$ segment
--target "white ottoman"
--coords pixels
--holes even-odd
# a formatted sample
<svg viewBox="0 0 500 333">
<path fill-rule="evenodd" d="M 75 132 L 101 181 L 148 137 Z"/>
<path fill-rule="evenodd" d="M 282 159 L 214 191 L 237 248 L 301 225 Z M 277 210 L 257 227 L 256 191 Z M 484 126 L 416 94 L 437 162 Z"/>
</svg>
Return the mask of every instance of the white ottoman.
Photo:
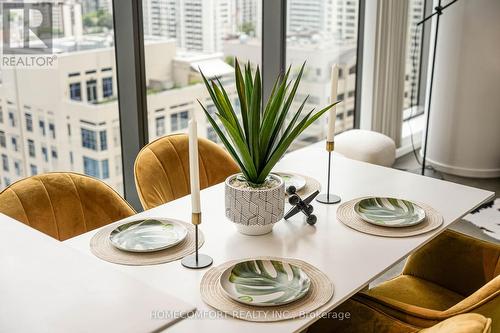
<svg viewBox="0 0 500 333">
<path fill-rule="evenodd" d="M 365 130 L 354 129 L 343 132 L 335 137 L 335 151 L 349 158 L 370 163 L 388 167 L 392 166 L 395 160 L 396 146 L 394 141 L 387 136 L 377 132 Z"/>
</svg>

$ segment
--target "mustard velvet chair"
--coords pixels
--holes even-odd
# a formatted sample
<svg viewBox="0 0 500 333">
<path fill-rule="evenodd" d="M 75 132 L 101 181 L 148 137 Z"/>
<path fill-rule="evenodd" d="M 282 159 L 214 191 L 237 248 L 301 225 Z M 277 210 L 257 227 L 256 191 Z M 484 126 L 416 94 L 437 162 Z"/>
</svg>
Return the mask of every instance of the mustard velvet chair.
<svg viewBox="0 0 500 333">
<path fill-rule="evenodd" d="M 187 134 L 173 134 L 158 139 L 145 146 L 139 153 L 135 162 L 135 182 L 141 203 L 144 209 L 149 209 L 184 196 L 190 194 L 189 171 L 189 143 Z M 222 182 L 230 175 L 240 172 L 238 165 L 227 152 L 216 144 L 206 139 L 200 138 L 198 142 L 200 178 L 200 185 L 202 189 Z"/>
<path fill-rule="evenodd" d="M 458 315 L 445 320 L 429 328 L 420 328 L 401 321 L 386 314 L 373 307 L 359 302 L 354 299 L 349 299 L 338 307 L 327 317 L 318 320 L 317 322 L 307 329 L 307 333 L 335 333 L 339 332 L 346 333 L 444 333 L 490 333 L 492 320 L 479 314 L 471 313 Z M 333 316 L 335 312 L 344 314 L 349 313 L 349 318 L 345 317 L 341 320 Z M 362 321 L 363 325 L 358 324 Z"/>
<path fill-rule="evenodd" d="M 47 173 L 23 179 L 13 184 L 0 192 L 0 212 L 34 228 L 52 237 L 62 241 L 135 214 L 134 209 L 111 188 L 99 180 L 86 176 L 74 173 Z"/>
<path fill-rule="evenodd" d="M 430 327 L 438 322 L 459 314 L 468 313 L 478 313 L 492 319 L 492 332 L 500 332 L 500 245 L 490 243 L 475 239 L 453 231 L 446 231 L 410 256 L 401 275 L 395 278 L 354 296 L 357 301 L 362 303 L 401 321 L 419 327 Z"/>
</svg>

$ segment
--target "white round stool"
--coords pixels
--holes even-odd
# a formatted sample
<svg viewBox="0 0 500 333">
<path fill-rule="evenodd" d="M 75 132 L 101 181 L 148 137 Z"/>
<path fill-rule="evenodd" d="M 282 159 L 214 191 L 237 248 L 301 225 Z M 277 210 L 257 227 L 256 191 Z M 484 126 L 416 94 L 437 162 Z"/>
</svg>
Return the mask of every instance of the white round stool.
<svg viewBox="0 0 500 333">
<path fill-rule="evenodd" d="M 392 166 L 394 164 L 396 151 L 396 146 L 394 140 L 383 134 L 377 132 L 365 130 L 354 129 L 343 132 L 335 137 L 335 151 L 343 155 L 348 158 L 388 167 Z"/>
</svg>

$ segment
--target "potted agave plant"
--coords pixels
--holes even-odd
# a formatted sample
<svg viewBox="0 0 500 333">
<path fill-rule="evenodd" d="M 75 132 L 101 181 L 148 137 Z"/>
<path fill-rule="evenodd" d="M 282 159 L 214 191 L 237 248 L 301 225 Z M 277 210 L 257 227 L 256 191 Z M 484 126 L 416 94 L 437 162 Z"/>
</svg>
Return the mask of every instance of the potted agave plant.
<svg viewBox="0 0 500 333">
<path fill-rule="evenodd" d="M 229 176 L 225 182 L 225 206 L 226 216 L 236 224 L 239 232 L 250 235 L 260 235 L 270 232 L 274 224 L 283 218 L 285 199 L 285 188 L 283 179 L 271 173 L 274 166 L 285 153 L 297 136 L 338 102 L 334 103 L 315 113 L 311 110 L 301 117 L 307 96 L 291 117 L 287 117 L 304 70 L 305 62 L 302 66 L 294 82 L 289 80 L 290 68 L 277 78 L 270 96 L 264 107 L 262 102 L 261 77 L 259 67 L 253 74 L 249 62 L 245 67 L 243 73 L 236 58 L 235 65 L 235 80 L 240 106 L 239 112 L 233 107 L 224 87 L 218 79 L 209 80 L 202 74 L 204 83 L 218 112 L 213 118 L 200 101 L 206 116 L 227 150 L 240 167 L 242 173 Z M 221 127 L 216 119 L 220 121 Z"/>
</svg>

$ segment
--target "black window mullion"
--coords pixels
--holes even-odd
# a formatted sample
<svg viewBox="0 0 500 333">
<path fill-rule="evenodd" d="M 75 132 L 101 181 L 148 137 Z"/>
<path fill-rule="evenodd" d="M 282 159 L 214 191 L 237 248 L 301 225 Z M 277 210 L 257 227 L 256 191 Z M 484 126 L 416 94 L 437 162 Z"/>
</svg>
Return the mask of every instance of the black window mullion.
<svg viewBox="0 0 500 333">
<path fill-rule="evenodd" d="M 135 187 L 134 172 L 134 164 L 137 154 L 148 141 L 146 79 L 145 72 L 144 41 L 142 11 L 142 0 L 113 0 L 114 31 L 115 37 L 115 52 L 117 72 L 118 99 L 121 137 L 123 181 L 124 195 L 128 202 L 137 210 L 141 210 L 140 201 Z"/>
<path fill-rule="evenodd" d="M 358 30 L 357 43 L 356 66 L 356 74 L 355 91 L 353 123 L 353 128 L 360 129 L 360 124 L 361 102 L 362 78 L 363 56 L 364 34 L 365 10 L 365 0 L 359 0 L 358 17 Z"/>
<path fill-rule="evenodd" d="M 262 61 L 263 103 L 266 103 L 272 90 L 275 80 L 280 73 L 285 71 L 286 65 L 286 0 L 262 0 Z"/>
</svg>

